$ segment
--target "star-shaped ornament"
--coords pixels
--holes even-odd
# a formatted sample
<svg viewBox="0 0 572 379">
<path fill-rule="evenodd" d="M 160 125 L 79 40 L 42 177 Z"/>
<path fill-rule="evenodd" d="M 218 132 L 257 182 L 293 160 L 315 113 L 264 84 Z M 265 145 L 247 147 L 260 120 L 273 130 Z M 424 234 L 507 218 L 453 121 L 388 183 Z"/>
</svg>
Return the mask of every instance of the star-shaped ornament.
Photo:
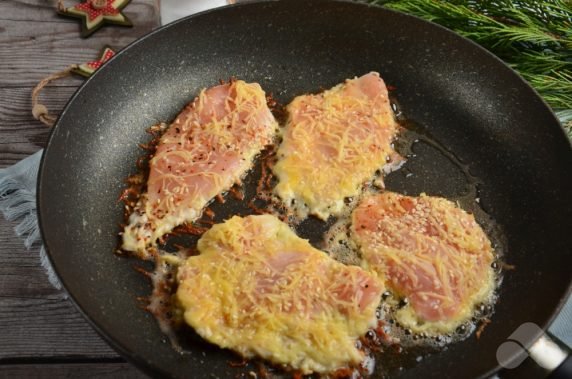
<svg viewBox="0 0 572 379">
<path fill-rule="evenodd" d="M 89 36 L 105 24 L 112 24 L 124 26 L 133 26 L 132 22 L 120 11 L 132 0 L 87 0 L 74 6 L 66 8 L 59 1 L 58 12 L 61 16 L 78 18 L 82 19 L 81 35 L 84 39 Z"/>
<path fill-rule="evenodd" d="M 106 46 L 102 51 L 100 55 L 99 59 L 82 64 L 78 65 L 71 72 L 87 77 L 91 76 L 98 68 L 110 59 L 116 54 L 114 50 Z"/>
</svg>

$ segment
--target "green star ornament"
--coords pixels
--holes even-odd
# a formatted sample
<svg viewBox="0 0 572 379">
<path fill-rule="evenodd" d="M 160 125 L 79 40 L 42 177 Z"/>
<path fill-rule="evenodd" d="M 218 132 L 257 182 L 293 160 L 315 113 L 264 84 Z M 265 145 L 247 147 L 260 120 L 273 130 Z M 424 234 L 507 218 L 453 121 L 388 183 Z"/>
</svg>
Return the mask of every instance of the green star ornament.
<svg viewBox="0 0 572 379">
<path fill-rule="evenodd" d="M 120 11 L 132 0 L 88 0 L 79 4 L 66 8 L 60 2 L 58 8 L 58 14 L 65 17 L 70 17 L 82 19 L 81 33 L 81 37 L 86 38 L 106 24 L 112 24 L 131 27 L 134 24 Z"/>
</svg>

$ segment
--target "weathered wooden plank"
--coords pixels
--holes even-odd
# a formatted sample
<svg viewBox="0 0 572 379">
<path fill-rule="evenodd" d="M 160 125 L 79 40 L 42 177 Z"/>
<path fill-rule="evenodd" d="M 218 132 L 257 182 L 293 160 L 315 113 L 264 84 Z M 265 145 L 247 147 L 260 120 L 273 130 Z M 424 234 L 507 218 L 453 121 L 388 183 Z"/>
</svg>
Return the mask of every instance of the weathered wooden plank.
<svg viewBox="0 0 572 379">
<path fill-rule="evenodd" d="M 0 362 L 5 359 L 42 358 L 67 358 L 71 357 L 88 358 L 117 358 L 118 356 L 95 332 L 62 291 L 55 288 L 49 283 L 45 270 L 40 263 L 39 250 L 37 246 L 28 251 L 13 230 L 15 223 L 0 219 L 0 328 L 2 335 L 0 346 Z"/>
<path fill-rule="evenodd" d="M 28 251 L 12 229 L 16 224 L 2 220 L 0 224 L 0 303 L 0 324 L 2 332 L 2 342 L 0 346 L 0 362 L 5 359 L 42 358 L 92 357 L 117 358 L 117 354 L 101 339 L 75 308 L 63 291 L 55 289 L 49 282 L 45 271 L 40 264 L 39 249 L 36 247 Z"/>
<path fill-rule="evenodd" d="M 0 3 L 0 21 L 7 20 L 14 21 L 43 22 L 56 22 L 63 21 L 78 24 L 75 20 L 67 18 L 63 18 L 56 13 L 57 0 L 2 0 Z M 122 12 L 133 21 L 140 21 L 147 17 L 150 13 L 157 21 L 159 17 L 159 0 L 133 0 Z M 67 7 L 77 4 L 80 0 L 64 0 L 63 4 Z M 131 35 L 136 35 L 141 34 L 136 31 Z M 147 7 L 153 7 L 149 11 Z"/>
<path fill-rule="evenodd" d="M 0 131 L 17 132 L 20 128 L 15 128 L 12 124 L 13 121 L 20 122 L 29 122 L 33 120 L 31 109 L 31 98 L 32 86 L 27 87 L 16 87 L 0 88 Z M 47 106 L 51 113 L 58 114 L 76 90 L 78 85 L 84 82 L 80 79 L 72 82 L 62 78 L 61 84 L 69 84 L 66 86 L 49 86 L 43 89 L 40 95 L 41 103 Z"/>
<path fill-rule="evenodd" d="M 104 27 L 87 39 L 79 38 L 79 26 L 77 22 L 67 20 L 58 17 L 54 18 L 55 8 L 46 7 L 44 2 L 27 0 L 25 7 L 27 11 L 19 10 L 20 1 L 0 2 L 0 14 L 4 15 L 8 14 L 0 24 L 0 87 L 13 86 L 32 86 L 47 76 L 75 63 L 83 63 L 94 59 L 105 44 L 118 49 L 122 48 L 138 37 L 146 33 L 159 25 L 158 0 L 134 0 L 125 9 L 125 13 L 133 20 L 134 28 Z M 35 18 L 47 17 L 52 21 L 28 20 L 26 13 L 30 13 Z M 76 79 L 76 85 L 80 84 L 82 80 Z M 52 0 L 49 4 L 56 4 Z"/>
<path fill-rule="evenodd" d="M 29 156 L 39 150 L 38 146 L 28 141 L 20 141 L 18 142 L 13 142 L 13 146 L 9 145 L 8 144 L 8 148 L 1 149 L 0 154 L 2 156 L 0 168 L 4 168 L 14 164 Z M 44 142 L 48 137 L 38 136 Z"/>
<path fill-rule="evenodd" d="M 31 95 L 32 87 L 12 87 L 0 88 L 0 168 L 7 167 L 14 164 L 45 146 L 49 133 L 49 128 L 33 118 L 31 111 Z M 49 109 L 51 114 L 58 115 L 77 88 L 76 86 L 62 87 L 55 87 L 49 86 L 44 89 L 40 96 L 41 102 Z"/>
<path fill-rule="evenodd" d="M 61 19 L 55 12 L 57 0 L 47 0 L 42 1 L 34 0 L 3 0 L 0 4 L 0 21 L 4 20 L 23 21 L 48 22 L 56 21 Z M 73 20 L 69 20 L 69 22 L 73 22 Z M 4 23 L 0 23 L 1 26 Z"/>
<path fill-rule="evenodd" d="M 11 165 L 35 152 L 45 145 L 50 130 L 32 118 L 30 94 L 33 87 L 43 78 L 74 63 L 81 63 L 95 59 L 104 45 L 120 48 L 159 25 L 158 0 L 134 0 L 124 11 L 135 23 L 135 28 L 106 27 L 87 39 L 80 39 L 78 22 L 61 18 L 55 14 L 56 0 L 0 0 L 0 168 Z M 0 377 L 142 377 L 138 371 L 126 363 L 110 363 L 78 365 L 2 365 L 2 363 L 29 362 L 62 362 L 102 360 L 121 361 L 120 357 L 102 340 L 61 291 L 52 287 L 40 263 L 38 248 L 27 251 L 12 229 L 16 224 L 0 218 L 0 331 Z M 54 114 L 58 114 L 78 86 L 84 81 L 80 78 L 68 78 L 54 83 L 42 92 L 42 101 Z"/>
<path fill-rule="evenodd" d="M 0 254 L 0 298 L 6 297 L 13 298 L 32 298 L 57 299 L 66 297 L 63 292 L 53 287 L 48 281 L 46 271 L 41 265 L 39 250 L 39 246 L 34 246 L 30 250 L 26 250 L 21 240 L 17 237 L 13 227 L 16 223 L 5 222 L 0 225 L 0 242 L 3 251 L 9 252 L 11 254 Z"/>
<path fill-rule="evenodd" d="M 69 299 L 61 298 L 49 298 L 0 297 L 0 325 L 2 325 L 2 342 L 0 346 L 0 362 L 7 359 L 70 358 L 118 358 L 117 353 L 102 340 L 77 311 Z"/>
<path fill-rule="evenodd" d="M 28 127 L 24 124 L 17 135 L 12 136 L 8 138 L 7 133 L 0 132 L 0 169 L 16 163 L 34 153 L 44 146 L 48 138 L 49 130 L 44 127 Z"/>
<path fill-rule="evenodd" d="M 2 34 L 0 42 L 0 86 L 33 86 L 44 78 L 67 67 L 72 64 L 94 60 L 103 46 L 110 45 L 115 48 L 121 48 L 133 40 L 132 36 L 124 34 L 116 30 L 101 30 L 88 39 L 79 39 L 77 26 L 64 21 L 57 21 L 49 23 L 40 23 L 32 29 L 27 21 L 12 21 L 8 20 L 2 22 L 6 29 Z M 76 85 L 81 84 L 81 79 L 75 79 Z M 56 81 L 53 85 L 59 85 L 62 81 Z M 59 35 L 58 39 L 54 40 L 53 35 Z"/>
<path fill-rule="evenodd" d="M 65 364 L 28 364 L 8 365 L 0 366 L 0 378 L 41 379 L 78 378 L 103 378 L 143 379 L 148 377 L 129 363 L 87 363 L 73 364 L 69 363 Z"/>
</svg>

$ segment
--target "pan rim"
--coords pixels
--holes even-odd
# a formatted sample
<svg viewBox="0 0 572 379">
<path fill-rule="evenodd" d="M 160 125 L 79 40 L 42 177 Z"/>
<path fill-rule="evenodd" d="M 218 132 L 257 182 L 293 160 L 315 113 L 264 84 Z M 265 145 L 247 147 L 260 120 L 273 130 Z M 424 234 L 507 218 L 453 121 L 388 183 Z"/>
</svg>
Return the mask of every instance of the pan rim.
<svg viewBox="0 0 572 379">
<path fill-rule="evenodd" d="M 41 200 L 43 192 L 42 184 L 45 179 L 46 157 L 48 156 L 55 132 L 60 128 L 61 120 L 65 118 L 67 113 L 83 89 L 100 76 L 100 71 L 105 72 L 106 67 L 109 63 L 119 59 L 129 50 L 167 29 L 179 24 L 184 23 L 207 14 L 226 11 L 233 8 L 255 6 L 281 2 L 281 0 L 261 1 L 251 1 L 228 5 L 223 7 L 208 10 L 185 17 L 151 31 L 124 47 L 81 85 L 69 99 L 50 132 L 46 146 L 40 162 L 36 191 L 38 222 L 42 239 L 46 248 L 48 259 L 75 307 L 104 340 L 120 353 L 124 358 L 142 368 L 149 373 L 163 375 L 169 374 L 151 365 L 143 357 L 135 356 L 129 348 L 119 341 L 105 332 L 105 328 L 90 317 L 74 293 L 69 290 L 70 286 L 62 276 L 53 256 L 50 252 L 48 235 L 46 236 L 44 224 L 46 221 L 42 215 L 43 201 Z M 377 9 L 377 11 L 398 14 L 403 17 L 410 18 L 422 23 L 431 25 L 461 40 L 484 53 L 514 73 L 527 88 L 533 92 L 549 111 L 556 124 L 560 126 L 561 137 L 567 140 L 572 151 L 572 143 L 567 137 L 553 110 L 531 85 L 520 75 L 496 56 L 476 43 L 441 26 L 429 21 L 376 5 L 354 2 L 350 0 L 316 0 L 315 3 L 339 3 L 359 7 Z M 545 324 L 541 326 L 544 331 L 552 324 L 572 292 L 572 278 L 566 291 L 566 296 L 562 297 Z M 502 366 L 498 365 L 485 373 L 482 377 L 488 377 L 500 370 Z"/>
</svg>

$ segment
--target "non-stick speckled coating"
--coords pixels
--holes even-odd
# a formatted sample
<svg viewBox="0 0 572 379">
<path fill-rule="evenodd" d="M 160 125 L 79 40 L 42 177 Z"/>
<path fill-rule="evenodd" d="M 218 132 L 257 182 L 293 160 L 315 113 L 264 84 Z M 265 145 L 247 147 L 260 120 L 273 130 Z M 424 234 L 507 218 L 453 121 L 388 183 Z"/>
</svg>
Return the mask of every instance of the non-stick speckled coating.
<svg viewBox="0 0 572 379">
<path fill-rule="evenodd" d="M 73 97 L 53 131 L 41 167 L 38 198 L 42 233 L 54 266 L 74 301 L 100 332 L 130 360 L 152 373 L 181 377 L 232 377 L 237 372 L 226 363 L 235 355 L 200 342 L 185 356 L 178 355 L 165 340 L 153 318 L 138 307 L 137 297 L 148 295 L 151 286 L 132 267 L 134 262 L 114 255 L 122 212 L 117 198 L 141 151 L 136 145 L 149 139 L 144 129 L 157 122 L 169 120 L 202 89 L 232 76 L 258 82 L 284 104 L 302 93 L 330 87 L 347 78 L 375 70 L 395 89 L 394 94 L 407 116 L 425 127 L 435 139 L 468 165 L 472 174 L 481 180 L 480 195 L 484 209 L 500 224 L 507 239 L 506 260 L 517 269 L 506 274 L 493 320 L 478 341 L 474 336 L 401 371 L 403 377 L 479 376 L 496 368 L 495 350 L 521 323 L 531 321 L 545 327 L 567 293 L 570 280 L 572 234 L 570 230 L 572 181 L 569 172 L 572 162 L 571 147 L 552 113 L 531 89 L 507 67 L 475 45 L 443 29 L 411 17 L 361 4 L 327 1 L 282 1 L 242 4 L 197 15 L 164 27 L 128 47 L 97 72 Z M 455 186 L 434 162 L 431 154 L 422 149 L 415 159 L 425 179 L 416 181 L 388 180 L 390 189 L 447 194 L 455 191 Z"/>
</svg>

